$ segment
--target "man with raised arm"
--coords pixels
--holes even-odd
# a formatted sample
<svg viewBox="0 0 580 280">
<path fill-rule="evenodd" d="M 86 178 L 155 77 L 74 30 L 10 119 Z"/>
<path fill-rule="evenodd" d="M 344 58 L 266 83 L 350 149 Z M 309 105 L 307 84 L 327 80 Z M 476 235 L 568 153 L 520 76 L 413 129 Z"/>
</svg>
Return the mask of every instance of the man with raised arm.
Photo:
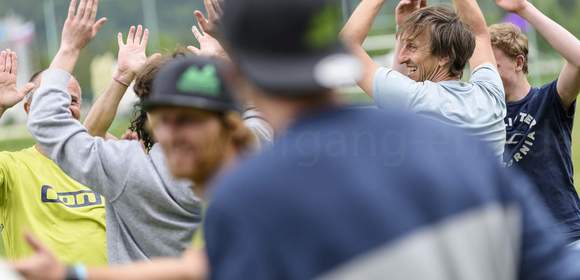
<svg viewBox="0 0 580 280">
<path fill-rule="evenodd" d="M 454 1 L 458 14 L 446 7 L 426 7 L 426 0 L 400 0 L 396 10 L 396 16 L 398 28 L 397 36 L 396 59 L 393 69 L 381 67 L 372 60 L 361 46 L 385 0 L 363 0 L 342 30 L 342 38 L 350 44 L 363 66 L 363 74 L 358 84 L 375 102 L 381 108 L 392 106 L 409 110 L 460 128 L 489 145 L 500 162 L 503 153 L 505 140 L 505 127 L 503 120 L 505 113 L 505 99 L 504 90 L 496 67 L 485 21 L 476 2 Z M 460 81 L 463 70 L 469 60 L 471 75 L 469 82 Z"/>
<path fill-rule="evenodd" d="M 99 0 L 81 0 L 77 8 L 77 0 L 71 0 L 69 12 L 63 29 L 61 46 L 49 69 L 44 72 L 41 85 L 37 91 L 32 104 L 28 126 L 31 133 L 39 143 L 42 149 L 71 177 L 91 187 L 95 191 L 103 195 L 107 201 L 106 210 L 108 257 L 109 263 L 123 263 L 163 256 L 180 256 L 191 243 L 192 237 L 201 219 L 201 203 L 191 190 L 191 182 L 178 180 L 171 176 L 159 145 L 153 145 L 147 153 L 138 141 L 106 141 L 101 137 L 94 137 L 79 122 L 72 118 L 66 107 L 69 101 L 70 95 L 64 86 L 70 79 L 81 50 L 94 38 L 105 19 L 96 20 Z M 133 39 L 141 44 L 144 40 L 145 33 Z M 120 83 L 129 83 L 122 77 L 117 77 Z M 144 77 L 145 82 L 151 83 L 152 77 Z M 141 53 L 145 48 L 139 48 Z"/>
<path fill-rule="evenodd" d="M 89 265 L 103 265 L 107 263 L 105 231 L 105 201 L 100 195 L 66 175 L 57 165 L 48 158 L 48 154 L 38 145 L 15 152 L 0 151 L 0 229 L 7 259 L 18 259 L 30 256 L 34 252 L 26 243 L 23 237 L 25 232 L 30 232 L 36 236 L 58 255 L 59 259 L 67 263 L 83 263 Z M 22 91 L 16 89 L 17 63 L 16 53 L 7 50 L 0 53 L 0 117 L 4 112 L 24 99 L 24 109 L 28 114 L 34 97 L 32 92 L 41 78 L 41 74 L 35 75 Z M 79 120 L 82 100 L 80 87 L 77 81 L 73 78 L 65 85 L 71 96 L 64 107 L 74 120 Z"/>
<path fill-rule="evenodd" d="M 571 135 L 575 110 L 575 103 L 580 90 L 580 41 L 572 34 L 546 16 L 527 0 L 497 0 L 496 3 L 506 11 L 516 13 L 528 21 L 566 61 L 557 79 L 539 87 L 532 87 L 527 79 L 528 67 L 528 39 L 517 26 L 507 23 L 497 24 L 490 26 L 491 40 L 500 75 L 506 90 L 507 114 L 505 121 L 507 128 L 507 136 L 505 158 L 507 165 L 517 167 L 529 176 L 535 184 L 551 212 L 564 227 L 570 242 L 575 242 L 575 247 L 580 248 L 580 201 L 573 182 L 573 164 L 571 156 Z"/>
</svg>

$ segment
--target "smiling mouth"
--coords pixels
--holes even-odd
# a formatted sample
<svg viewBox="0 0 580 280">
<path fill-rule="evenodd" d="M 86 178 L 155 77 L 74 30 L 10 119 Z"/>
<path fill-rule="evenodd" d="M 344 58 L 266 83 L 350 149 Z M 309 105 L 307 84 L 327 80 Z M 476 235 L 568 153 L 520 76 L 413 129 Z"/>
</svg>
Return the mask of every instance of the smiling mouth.
<svg viewBox="0 0 580 280">
<path fill-rule="evenodd" d="M 415 74 L 417 71 L 417 67 L 415 66 L 407 66 L 408 74 L 408 76 Z"/>
</svg>

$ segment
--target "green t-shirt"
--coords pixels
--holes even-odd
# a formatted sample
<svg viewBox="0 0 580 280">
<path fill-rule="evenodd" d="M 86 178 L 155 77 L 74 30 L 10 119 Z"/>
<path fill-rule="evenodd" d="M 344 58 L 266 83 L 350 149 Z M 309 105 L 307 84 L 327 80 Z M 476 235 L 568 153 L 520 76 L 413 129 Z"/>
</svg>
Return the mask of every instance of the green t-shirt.
<svg viewBox="0 0 580 280">
<path fill-rule="evenodd" d="M 32 250 L 24 239 L 23 234 L 28 231 L 51 249 L 60 260 L 66 263 L 82 263 L 88 265 L 107 265 L 104 198 L 67 176 L 56 164 L 32 147 L 18 152 L 0 152 L 0 229 L 7 259 L 20 259 L 32 255 Z"/>
</svg>

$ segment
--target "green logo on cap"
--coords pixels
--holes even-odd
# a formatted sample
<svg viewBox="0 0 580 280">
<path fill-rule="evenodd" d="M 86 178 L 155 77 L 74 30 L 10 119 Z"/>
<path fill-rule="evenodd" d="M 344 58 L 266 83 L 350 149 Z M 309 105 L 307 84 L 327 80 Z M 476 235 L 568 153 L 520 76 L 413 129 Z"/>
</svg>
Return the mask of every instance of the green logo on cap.
<svg viewBox="0 0 580 280">
<path fill-rule="evenodd" d="M 196 66 L 192 66 L 185 71 L 180 78 L 177 84 L 177 89 L 182 92 L 187 93 L 203 94 L 211 96 L 218 96 L 220 92 L 220 83 L 215 66 L 211 65 L 207 65 L 200 69 Z"/>
<path fill-rule="evenodd" d="M 330 46 L 338 40 L 338 34 L 340 30 L 340 7 L 335 4 L 330 4 L 319 12 L 313 15 L 308 31 L 306 34 L 306 41 L 309 46 L 315 49 L 321 49 Z"/>
</svg>

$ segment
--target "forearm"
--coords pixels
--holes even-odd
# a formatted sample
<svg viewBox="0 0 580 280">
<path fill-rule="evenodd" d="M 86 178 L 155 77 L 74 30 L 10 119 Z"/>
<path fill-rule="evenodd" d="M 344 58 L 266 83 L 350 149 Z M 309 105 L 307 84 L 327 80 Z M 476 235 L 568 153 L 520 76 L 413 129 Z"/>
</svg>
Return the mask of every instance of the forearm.
<svg viewBox="0 0 580 280">
<path fill-rule="evenodd" d="M 485 36 L 489 37 L 488 29 L 482 12 L 476 0 L 453 0 L 454 6 L 462 22 L 470 26 L 472 30 L 476 37 L 481 36 Z"/>
<path fill-rule="evenodd" d="M 385 1 L 386 0 L 363 0 L 358 6 L 353 13 L 342 30 L 341 33 L 341 38 L 351 44 L 362 45 L 368 34 L 372 26 L 374 21 Z"/>
<path fill-rule="evenodd" d="M 51 64 L 50 63 L 50 68 L 55 68 L 63 70 L 69 73 L 73 73 L 74 68 L 76 64 L 80 54 L 80 50 L 72 48 L 61 47 L 54 58 Z"/>
<path fill-rule="evenodd" d="M 112 80 L 108 88 L 97 100 L 93 105 L 84 123 L 84 125 L 88 131 L 92 136 L 105 137 L 117 113 L 118 107 L 127 89 L 126 86 L 114 80 Z"/>
<path fill-rule="evenodd" d="M 528 2 L 525 8 L 519 11 L 518 14 L 529 22 L 546 40 L 550 45 L 572 65 L 576 67 L 580 67 L 580 42 L 574 35 L 545 15 L 532 4 Z"/>
<path fill-rule="evenodd" d="M 113 280 L 117 279 L 136 280 L 154 280 L 158 279 L 162 280 L 169 279 L 185 279 L 190 280 L 205 279 L 202 277 L 197 276 L 191 264 L 186 263 L 181 259 L 160 259 L 149 262 L 136 263 L 123 266 L 115 266 L 107 268 L 92 268 L 88 269 L 88 280 Z"/>
</svg>

